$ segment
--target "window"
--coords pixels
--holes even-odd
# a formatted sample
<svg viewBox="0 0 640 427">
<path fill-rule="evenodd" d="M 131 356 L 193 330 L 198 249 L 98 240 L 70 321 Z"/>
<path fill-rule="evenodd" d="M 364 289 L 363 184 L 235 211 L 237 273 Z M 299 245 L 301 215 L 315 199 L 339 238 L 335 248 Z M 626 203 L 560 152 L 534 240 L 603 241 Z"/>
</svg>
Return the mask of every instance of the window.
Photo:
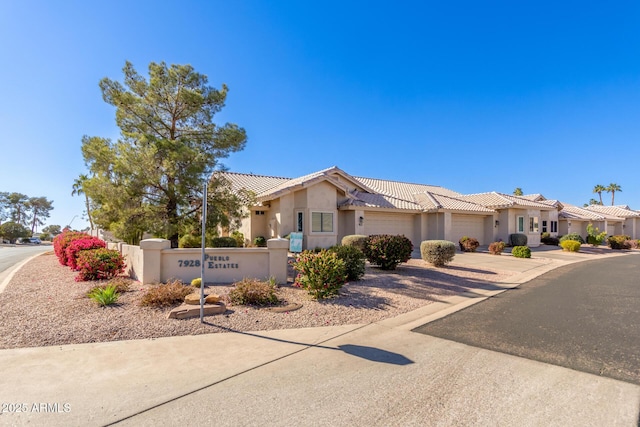
<svg viewBox="0 0 640 427">
<path fill-rule="evenodd" d="M 297 212 L 297 218 L 296 231 L 298 232 L 302 232 L 304 231 L 303 224 L 303 212 Z"/>
<path fill-rule="evenodd" d="M 255 215 L 265 215 L 265 211 L 255 211 Z"/>
<path fill-rule="evenodd" d="M 538 217 L 530 217 L 529 220 L 529 232 L 533 232 L 537 233 L 539 230 L 539 228 Z"/>
<path fill-rule="evenodd" d="M 547 222 L 548 221 L 544 220 L 542 222 L 542 233 L 547 232 Z"/>
<path fill-rule="evenodd" d="M 558 222 L 556 221 L 550 221 L 550 226 L 551 230 L 549 230 L 553 233 L 556 233 L 558 230 Z"/>
<path fill-rule="evenodd" d="M 518 216 L 517 219 L 517 233 L 524 233 L 524 216 Z"/>
<path fill-rule="evenodd" d="M 333 213 L 321 212 L 312 212 L 312 232 L 333 232 Z"/>
</svg>

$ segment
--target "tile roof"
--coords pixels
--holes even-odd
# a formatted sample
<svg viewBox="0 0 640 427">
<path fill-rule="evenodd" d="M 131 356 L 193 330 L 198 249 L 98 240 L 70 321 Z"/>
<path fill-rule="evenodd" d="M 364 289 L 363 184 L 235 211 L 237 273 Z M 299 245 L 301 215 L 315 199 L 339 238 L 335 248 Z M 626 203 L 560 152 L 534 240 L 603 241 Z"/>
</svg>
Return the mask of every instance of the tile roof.
<svg viewBox="0 0 640 427">
<path fill-rule="evenodd" d="M 640 217 L 640 213 L 636 211 L 631 210 L 627 205 L 607 206 L 599 205 L 589 205 L 591 206 L 585 207 L 585 209 L 599 213 L 613 216 L 621 218 Z"/>
<path fill-rule="evenodd" d="M 280 185 L 290 179 L 288 178 L 278 177 L 230 172 L 216 172 L 216 175 L 226 179 L 231 183 L 232 189 L 234 191 L 241 189 L 250 190 L 257 194 L 263 192 Z"/>
<path fill-rule="evenodd" d="M 602 221 L 606 219 L 605 217 L 589 210 L 572 205 L 564 204 L 562 209 L 558 214 L 560 218 L 582 220 L 591 220 Z"/>
<path fill-rule="evenodd" d="M 394 209 L 415 210 L 423 210 L 422 206 L 414 202 L 401 199 L 381 194 L 370 193 L 357 191 L 352 193 L 353 199 L 349 200 L 342 204 L 342 206 L 348 205 L 362 207 L 373 207 Z"/>
<path fill-rule="evenodd" d="M 508 208 L 518 206 L 550 209 L 552 207 L 547 204 L 530 200 L 522 197 L 509 195 L 495 192 L 490 192 L 486 193 L 483 193 L 459 196 L 459 199 L 482 205 L 489 208 Z"/>
<path fill-rule="evenodd" d="M 484 213 L 494 213 L 494 210 L 475 203 L 448 196 L 427 192 L 419 193 L 413 195 L 417 203 L 426 211 L 444 209 L 449 210 Z"/>
<path fill-rule="evenodd" d="M 371 178 L 357 177 L 353 178 L 373 191 L 378 193 L 396 197 L 407 200 L 413 200 L 413 194 L 427 192 L 453 197 L 460 196 L 460 193 L 439 186 L 409 183 Z"/>
</svg>

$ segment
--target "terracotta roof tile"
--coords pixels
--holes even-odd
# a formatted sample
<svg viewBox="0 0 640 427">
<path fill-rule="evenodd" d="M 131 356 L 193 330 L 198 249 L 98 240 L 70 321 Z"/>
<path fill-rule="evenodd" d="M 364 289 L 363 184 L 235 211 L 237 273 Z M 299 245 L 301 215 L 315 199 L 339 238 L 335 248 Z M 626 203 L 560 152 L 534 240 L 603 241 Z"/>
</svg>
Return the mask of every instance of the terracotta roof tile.
<svg viewBox="0 0 640 427">
<path fill-rule="evenodd" d="M 640 217 L 640 213 L 632 210 L 626 205 L 609 206 L 597 205 L 589 205 L 591 206 L 585 207 L 585 209 L 599 213 L 613 216 L 621 218 Z"/>
</svg>

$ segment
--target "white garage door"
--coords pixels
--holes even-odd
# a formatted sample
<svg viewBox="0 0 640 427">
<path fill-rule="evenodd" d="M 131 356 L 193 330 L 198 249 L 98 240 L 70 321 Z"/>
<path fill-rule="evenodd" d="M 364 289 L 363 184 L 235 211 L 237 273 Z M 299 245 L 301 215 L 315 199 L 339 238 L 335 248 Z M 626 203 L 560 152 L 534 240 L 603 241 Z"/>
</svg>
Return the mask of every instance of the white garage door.
<svg viewBox="0 0 640 427">
<path fill-rule="evenodd" d="M 452 215 L 452 242 L 457 243 L 460 238 L 464 236 L 477 239 L 480 244 L 486 244 L 484 237 L 484 217 L 472 215 Z"/>
<path fill-rule="evenodd" d="M 368 212 L 365 214 L 364 227 L 365 234 L 369 235 L 380 234 L 403 235 L 413 241 L 414 236 L 413 215 L 389 213 Z"/>
<path fill-rule="evenodd" d="M 608 222 L 607 227 L 607 234 L 610 235 L 615 235 L 615 224 L 609 224 Z"/>
</svg>

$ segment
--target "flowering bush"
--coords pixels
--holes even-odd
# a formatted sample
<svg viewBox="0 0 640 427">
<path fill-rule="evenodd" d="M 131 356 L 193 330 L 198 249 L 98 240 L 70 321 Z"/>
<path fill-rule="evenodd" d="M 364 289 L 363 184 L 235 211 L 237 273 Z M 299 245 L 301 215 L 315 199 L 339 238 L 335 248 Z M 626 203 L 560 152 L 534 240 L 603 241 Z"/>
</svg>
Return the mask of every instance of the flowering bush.
<svg viewBox="0 0 640 427">
<path fill-rule="evenodd" d="M 313 297 L 317 299 L 321 299 L 338 294 L 340 289 L 345 282 L 347 278 L 345 262 L 339 258 L 336 253 L 325 250 L 321 250 L 320 252 L 316 253 L 309 251 L 304 251 L 297 255 L 293 267 L 298 273 L 294 282 L 294 286 L 300 287 L 306 290 Z"/>
<path fill-rule="evenodd" d="M 611 249 L 631 249 L 631 244 L 629 243 L 630 237 L 625 235 L 611 235 L 607 240 L 608 244 Z"/>
<path fill-rule="evenodd" d="M 398 264 L 408 261 L 410 259 L 413 248 L 412 242 L 406 237 L 402 235 L 373 235 L 368 237 L 365 246 L 364 253 L 369 262 L 377 265 L 383 270 L 395 270 Z"/>
<path fill-rule="evenodd" d="M 73 240 L 80 239 L 87 237 L 91 237 L 87 233 L 81 232 L 77 232 L 66 230 L 54 238 L 53 245 L 55 253 L 60 263 L 61 264 L 67 266 L 67 261 L 66 248 Z"/>
<path fill-rule="evenodd" d="M 67 266 L 68 266 L 73 270 L 79 270 L 77 263 L 77 259 L 80 252 L 82 251 L 106 247 L 106 243 L 102 240 L 96 237 L 90 236 L 83 236 L 83 237 L 72 240 L 66 248 L 65 250 Z"/>
<path fill-rule="evenodd" d="M 104 248 L 93 249 L 80 251 L 76 262 L 79 273 L 76 277 L 76 281 L 110 279 L 122 273 L 125 267 L 124 259 L 120 253 L 116 250 L 111 250 Z"/>
</svg>

